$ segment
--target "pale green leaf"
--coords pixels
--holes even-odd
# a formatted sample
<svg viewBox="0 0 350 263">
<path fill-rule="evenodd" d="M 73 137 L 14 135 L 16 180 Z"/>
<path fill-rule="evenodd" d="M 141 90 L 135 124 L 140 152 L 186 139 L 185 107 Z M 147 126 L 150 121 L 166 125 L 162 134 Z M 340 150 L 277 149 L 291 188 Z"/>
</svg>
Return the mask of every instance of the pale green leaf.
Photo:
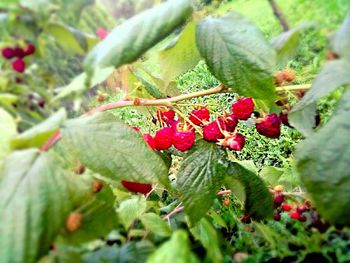
<svg viewBox="0 0 350 263">
<path fill-rule="evenodd" d="M 10 151 L 11 150 L 10 145 L 10 141 L 17 133 L 16 123 L 12 116 L 0 107 L 0 129 L 1 133 L 0 138 L 0 171 L 1 173 L 3 162 L 3 161 L 6 156 Z"/>
<path fill-rule="evenodd" d="M 332 47 L 334 52 L 339 56 L 349 61 L 350 61 L 350 12 L 342 24 L 342 25 L 336 33 L 333 39 L 332 40 Z"/>
<path fill-rule="evenodd" d="M 121 202 L 117 210 L 118 216 L 125 229 L 128 229 L 134 221 L 135 220 L 139 218 L 144 213 L 145 213 L 147 207 L 146 204 L 146 200 L 144 196 L 143 195 L 139 195 Z"/>
<path fill-rule="evenodd" d="M 147 230 L 157 235 L 162 236 L 170 236 L 172 232 L 168 224 L 158 215 L 154 213 L 146 213 L 140 217 L 140 219 L 146 230 Z"/>
</svg>

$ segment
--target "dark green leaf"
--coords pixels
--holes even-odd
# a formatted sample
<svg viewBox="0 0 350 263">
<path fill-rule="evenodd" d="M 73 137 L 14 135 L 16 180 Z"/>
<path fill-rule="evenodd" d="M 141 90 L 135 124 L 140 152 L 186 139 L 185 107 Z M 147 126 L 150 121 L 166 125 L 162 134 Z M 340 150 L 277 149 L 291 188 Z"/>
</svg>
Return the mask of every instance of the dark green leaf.
<svg viewBox="0 0 350 263">
<path fill-rule="evenodd" d="M 130 63 L 134 61 L 150 48 L 170 34 L 176 28 L 185 22 L 192 12 L 191 1 L 187 0 L 172 0 L 145 11 L 134 17 L 117 27 L 101 42 L 88 54 L 85 63 L 88 69 L 102 68 L 110 66 L 118 67 L 124 64 Z"/>
<path fill-rule="evenodd" d="M 339 56 L 349 61 L 350 59 L 350 12 L 342 24 L 342 25 L 336 33 L 333 39 L 332 44 L 333 51 Z"/>
<path fill-rule="evenodd" d="M 335 60 L 327 63 L 323 69 L 316 78 L 312 85 L 311 89 L 307 92 L 300 102 L 293 106 L 292 110 L 289 114 L 289 120 L 292 126 L 296 128 L 306 136 L 307 136 L 313 133 L 312 129 L 314 126 L 315 121 L 316 105 L 315 103 L 321 98 L 327 95 L 341 86 L 350 83 L 350 62 L 343 60 Z"/>
<path fill-rule="evenodd" d="M 314 25 L 311 23 L 303 23 L 297 27 L 286 32 L 284 32 L 271 40 L 271 43 L 275 48 L 277 52 L 277 63 L 280 68 L 284 68 L 290 59 L 295 55 L 300 39 L 301 33 L 306 29 L 307 29 Z"/>
<path fill-rule="evenodd" d="M 199 262 L 194 255 L 190 250 L 188 237 L 186 232 L 182 230 L 177 230 L 179 231 L 174 232 L 170 240 L 164 243 L 148 258 L 147 263 L 162 263 L 166 262 L 179 263 L 194 263 Z"/>
<path fill-rule="evenodd" d="M 160 64 L 164 81 L 167 84 L 178 76 L 184 73 L 193 68 L 197 65 L 201 58 L 199 53 L 197 49 L 195 37 L 196 26 L 196 22 L 191 22 L 187 24 L 180 36 L 176 44 L 173 46 L 160 52 L 159 55 Z"/>
<path fill-rule="evenodd" d="M 100 40 L 94 35 L 83 33 L 74 28 L 70 27 L 66 25 L 55 23 L 49 23 L 44 31 L 53 36 L 66 52 L 74 53 L 82 55 L 94 47 Z"/>
<path fill-rule="evenodd" d="M 104 247 L 98 250 L 84 254 L 83 259 L 83 263 L 95 263 L 108 262 L 129 263 L 135 263 L 146 262 L 148 255 L 153 252 L 155 248 L 154 248 L 153 244 L 148 241 L 141 241 L 139 242 L 130 242 L 120 247 Z"/>
<path fill-rule="evenodd" d="M 271 218 L 273 214 L 273 203 L 272 196 L 265 184 L 263 180 L 257 175 L 253 172 L 249 170 L 237 163 L 231 163 L 228 169 L 228 175 L 225 180 L 230 188 L 235 188 L 235 183 L 234 185 L 235 180 L 239 180 L 242 185 L 244 186 L 246 198 L 245 199 L 245 207 L 246 213 L 255 219 L 259 220 L 269 218 Z"/>
<path fill-rule="evenodd" d="M 207 142 L 202 140 L 196 142 L 195 146 L 191 151 L 187 153 L 182 161 L 177 177 L 177 183 L 179 191 L 182 193 L 181 200 L 185 207 L 185 212 L 189 217 L 191 224 L 193 224 L 200 220 L 212 206 L 216 193 L 220 188 L 227 169 L 222 158 L 222 152 L 216 144 Z"/>
<path fill-rule="evenodd" d="M 348 90 L 340 101 L 338 109 L 326 125 L 312 136 L 307 139 L 298 145 L 296 153 L 297 165 L 301 178 L 318 210 L 325 219 L 332 223 L 345 224 L 350 224 L 350 164 L 349 160 L 350 148 L 350 142 L 349 138 L 350 130 L 350 125 L 348 119 L 350 112 L 350 93 Z"/>
<path fill-rule="evenodd" d="M 171 230 L 168 224 L 158 215 L 154 213 L 146 213 L 140 217 L 140 219 L 146 230 L 147 230 L 157 235 L 162 236 L 170 236 L 172 231 Z"/>
<path fill-rule="evenodd" d="M 267 42 L 262 33 L 257 27 L 240 15 L 235 13 L 231 13 L 220 18 L 208 17 L 198 23 L 197 30 L 197 46 L 214 76 L 233 91 L 244 96 L 249 96 L 257 99 L 274 100 L 275 96 L 272 74 L 275 64 L 275 58 L 276 54 L 272 46 Z"/>
<path fill-rule="evenodd" d="M 7 159 L 4 169 L 4 177 L 0 184 L 0 257 L 2 262 L 35 262 L 42 256 L 47 253 L 52 242 L 58 233 L 72 207 L 70 183 L 68 174 L 59 167 L 57 159 L 47 153 L 41 153 L 37 150 L 28 150 L 15 152 Z"/>
<path fill-rule="evenodd" d="M 34 147 L 39 147 L 43 145 L 54 133 L 58 131 L 61 125 L 66 119 L 66 111 L 62 108 L 47 119 L 41 123 L 18 135 L 11 141 L 11 145 L 13 149 L 20 149 Z"/>
<path fill-rule="evenodd" d="M 195 239 L 200 241 L 205 249 L 207 250 L 208 256 L 210 258 L 210 262 L 223 262 L 223 256 L 220 249 L 220 245 L 218 235 L 214 227 L 213 226 L 206 218 L 202 218 L 195 227 L 191 228 L 190 230 Z"/>
<path fill-rule="evenodd" d="M 76 155 L 85 166 L 98 173 L 116 180 L 124 179 L 130 181 L 134 181 L 142 183 L 151 183 L 160 182 L 166 185 L 168 184 L 167 169 L 161 158 L 153 151 L 149 147 L 144 141 L 141 135 L 130 127 L 108 112 L 103 113 L 98 113 L 91 116 L 77 119 L 67 122 L 66 126 L 62 131 L 62 142 L 67 149 Z"/>
</svg>

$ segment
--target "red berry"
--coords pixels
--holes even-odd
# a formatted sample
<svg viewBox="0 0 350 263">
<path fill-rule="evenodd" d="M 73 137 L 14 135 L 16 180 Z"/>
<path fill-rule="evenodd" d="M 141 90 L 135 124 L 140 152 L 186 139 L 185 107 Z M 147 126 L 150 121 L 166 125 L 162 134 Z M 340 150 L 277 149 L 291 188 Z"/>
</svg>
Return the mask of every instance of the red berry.
<svg viewBox="0 0 350 263">
<path fill-rule="evenodd" d="M 218 121 L 214 121 L 204 126 L 203 131 L 203 138 L 208 141 L 212 142 L 216 142 L 219 139 L 225 138 L 221 131 L 217 122 Z"/>
<path fill-rule="evenodd" d="M 284 199 L 284 195 L 281 193 L 276 193 L 274 197 L 274 201 L 275 207 L 277 207 L 281 205 L 283 203 Z"/>
<path fill-rule="evenodd" d="M 145 195 L 151 191 L 152 189 L 152 185 L 150 184 L 146 184 L 134 182 L 123 180 L 122 179 L 121 183 L 125 188 L 131 192 L 145 194 Z"/>
<path fill-rule="evenodd" d="M 301 214 L 307 211 L 308 209 L 304 206 L 300 206 L 302 207 L 297 207 L 296 211 L 300 214 Z"/>
<path fill-rule="evenodd" d="M 32 54 L 35 53 L 36 48 L 35 47 L 33 44 L 29 43 L 24 50 L 24 56 L 27 56 Z"/>
<path fill-rule="evenodd" d="M 291 205 L 290 205 L 286 203 L 282 204 L 281 208 L 282 210 L 287 212 L 291 210 L 292 209 Z"/>
<path fill-rule="evenodd" d="M 9 47 L 5 47 L 7 48 L 3 48 L 2 51 L 2 56 L 6 59 L 10 59 L 14 57 L 15 55 L 14 49 Z"/>
<path fill-rule="evenodd" d="M 221 129 L 226 131 L 233 132 L 235 129 L 238 123 L 238 121 L 236 117 L 232 114 L 230 116 L 226 118 L 222 117 L 223 116 L 218 117 L 218 119 Z"/>
<path fill-rule="evenodd" d="M 153 150 L 155 149 L 155 142 L 153 138 L 149 133 L 146 133 L 142 135 L 144 139 L 150 148 Z"/>
<path fill-rule="evenodd" d="M 195 142 L 195 135 L 193 132 L 189 131 L 184 131 L 182 132 L 175 132 L 173 138 L 173 144 L 175 148 L 181 151 L 186 151 L 190 149 L 191 149 Z"/>
<path fill-rule="evenodd" d="M 304 215 L 300 214 L 299 213 L 299 217 L 298 220 L 302 222 L 305 222 L 306 221 L 306 217 Z"/>
<path fill-rule="evenodd" d="M 243 120 L 247 120 L 251 115 L 254 111 L 254 103 L 252 99 L 250 98 L 243 98 L 236 101 L 232 104 L 232 112 L 235 116 L 238 119 Z"/>
<path fill-rule="evenodd" d="M 275 213 L 277 214 L 274 214 L 274 220 L 276 221 L 280 221 L 281 219 L 281 215 L 279 213 Z"/>
<path fill-rule="evenodd" d="M 38 100 L 38 103 L 39 107 L 44 108 L 46 103 L 46 100 L 42 98 Z"/>
<path fill-rule="evenodd" d="M 175 116 L 175 111 L 171 109 L 167 111 L 160 111 L 156 114 L 159 114 L 163 122 L 165 122 L 168 126 L 172 126 L 177 122 L 174 120 Z"/>
<path fill-rule="evenodd" d="M 12 62 L 12 66 L 13 70 L 17 71 L 19 73 L 23 73 L 25 69 L 25 62 L 20 58 L 18 58 Z"/>
<path fill-rule="evenodd" d="M 279 120 L 280 118 L 281 123 L 289 127 L 291 127 L 291 125 L 289 123 L 288 117 L 288 113 L 281 112 L 279 115 Z"/>
<path fill-rule="evenodd" d="M 245 144 L 245 138 L 242 134 L 236 133 L 233 137 L 228 146 L 229 148 L 233 150 L 240 151 L 242 150 Z"/>
<path fill-rule="evenodd" d="M 66 220 L 66 228 L 69 232 L 73 232 L 77 231 L 80 227 L 82 222 L 82 215 L 80 213 L 76 212 L 73 212 L 69 214 Z"/>
<path fill-rule="evenodd" d="M 245 215 L 241 218 L 241 222 L 247 224 L 251 223 L 251 217 L 249 215 Z"/>
<path fill-rule="evenodd" d="M 166 127 L 157 131 L 154 137 L 155 147 L 156 150 L 165 150 L 169 149 L 172 145 L 173 141 L 173 136 L 174 132 L 172 128 L 168 127 Z"/>
<path fill-rule="evenodd" d="M 99 27 L 96 31 L 96 35 L 101 39 L 103 39 L 108 35 L 108 31 L 104 28 L 103 27 Z"/>
<path fill-rule="evenodd" d="M 134 126 L 131 127 L 134 131 L 139 132 L 140 132 L 140 129 L 138 127 Z"/>
<path fill-rule="evenodd" d="M 280 134 L 280 128 L 281 122 L 278 116 L 274 113 L 264 116 L 266 117 L 261 121 L 257 123 L 256 124 L 256 128 L 258 132 L 258 133 L 269 138 L 279 138 Z"/>
<path fill-rule="evenodd" d="M 290 218 L 298 220 L 300 215 L 299 214 L 298 212 L 294 211 L 290 213 L 289 214 Z"/>
<path fill-rule="evenodd" d="M 202 125 L 203 123 L 203 121 L 209 121 L 210 117 L 210 113 L 208 109 L 204 107 L 198 110 L 195 110 L 191 111 L 189 118 L 192 123 L 196 125 Z"/>
<path fill-rule="evenodd" d="M 14 53 L 17 58 L 23 58 L 25 55 L 25 53 L 23 49 L 19 47 L 15 47 L 14 49 Z"/>
</svg>

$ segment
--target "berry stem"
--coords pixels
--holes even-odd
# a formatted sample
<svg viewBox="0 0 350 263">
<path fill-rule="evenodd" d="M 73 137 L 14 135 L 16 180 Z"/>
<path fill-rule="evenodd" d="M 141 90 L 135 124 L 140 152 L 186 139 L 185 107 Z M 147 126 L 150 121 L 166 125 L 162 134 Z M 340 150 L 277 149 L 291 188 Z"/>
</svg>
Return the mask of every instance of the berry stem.
<svg viewBox="0 0 350 263">
<path fill-rule="evenodd" d="M 174 109 L 175 112 L 182 118 L 187 122 L 191 124 L 194 129 L 202 136 L 203 136 L 203 134 L 200 128 L 199 130 L 198 127 L 187 117 L 178 109 Z"/>
<path fill-rule="evenodd" d="M 311 84 L 302 84 L 298 85 L 292 85 L 276 87 L 276 92 L 279 93 L 295 91 L 300 91 L 307 90 L 311 88 Z"/>
</svg>

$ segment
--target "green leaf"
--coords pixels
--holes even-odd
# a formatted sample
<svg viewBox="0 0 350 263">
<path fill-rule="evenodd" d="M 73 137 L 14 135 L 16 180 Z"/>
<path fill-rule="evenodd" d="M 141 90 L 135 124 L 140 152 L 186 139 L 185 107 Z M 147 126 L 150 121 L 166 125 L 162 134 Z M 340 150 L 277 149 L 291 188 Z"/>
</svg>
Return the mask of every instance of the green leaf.
<svg viewBox="0 0 350 263">
<path fill-rule="evenodd" d="M 305 23 L 305 22 L 295 28 L 283 33 L 276 37 L 271 40 L 271 43 L 275 48 L 277 52 L 277 62 L 279 67 L 282 68 L 286 67 L 286 65 L 289 61 L 295 54 L 300 40 L 301 34 L 304 30 L 308 29 L 314 25 L 311 23 Z"/>
<path fill-rule="evenodd" d="M 259 220 L 269 218 L 271 218 L 273 214 L 273 203 L 272 196 L 270 193 L 263 180 L 253 172 L 249 170 L 237 163 L 230 163 L 228 170 L 228 175 L 225 179 L 228 186 L 233 189 L 235 186 L 234 181 L 238 179 L 244 187 L 246 196 L 245 201 L 245 212 L 255 219 Z"/>
<path fill-rule="evenodd" d="M 203 56 L 213 75 L 233 91 L 243 96 L 249 96 L 257 99 L 272 100 L 276 97 L 273 82 L 272 73 L 275 66 L 275 51 L 271 45 L 267 42 L 262 33 L 257 27 L 240 15 L 236 13 L 230 13 L 220 18 L 208 17 L 198 23 L 197 30 L 197 45 L 201 55 Z"/>
<path fill-rule="evenodd" d="M 12 105 L 11 104 L 17 101 L 18 98 L 19 97 L 10 93 L 0 93 L 0 103 L 8 105 Z"/>
<path fill-rule="evenodd" d="M 4 171 L 4 177 L 0 183 L 0 257 L 3 262 L 35 262 L 49 251 L 50 245 L 58 233 L 72 207 L 69 175 L 61 169 L 56 158 L 47 153 L 41 153 L 37 150 L 33 149 L 22 151 L 18 151 L 9 156 L 5 164 Z"/>
<path fill-rule="evenodd" d="M 281 235 L 266 224 L 259 223 L 257 222 L 253 222 L 254 226 L 258 233 L 260 233 L 263 238 L 270 244 L 272 248 L 277 248 L 280 243 L 280 241 Z"/>
<path fill-rule="evenodd" d="M 125 229 L 128 229 L 134 221 L 134 220 L 139 218 L 143 213 L 145 213 L 147 207 L 146 204 L 146 200 L 144 196 L 143 195 L 139 195 L 139 196 L 134 197 L 121 202 L 117 210 L 118 216 Z"/>
<path fill-rule="evenodd" d="M 350 12 L 342 24 L 342 25 L 336 33 L 333 39 L 332 40 L 332 48 L 335 53 L 342 58 L 346 59 L 348 62 L 350 59 Z"/>
<path fill-rule="evenodd" d="M 68 85 L 61 87 L 57 89 L 58 94 L 54 97 L 53 101 L 59 100 L 69 96 L 78 96 L 85 92 L 86 91 L 91 87 L 93 87 L 99 84 L 105 80 L 113 73 L 114 69 L 113 67 L 108 67 L 110 68 L 99 69 L 95 71 L 92 79 L 90 85 L 87 85 L 87 75 L 86 73 L 82 73 L 73 79 Z"/>
<path fill-rule="evenodd" d="M 335 61 L 328 62 L 316 78 L 312 85 L 311 89 L 307 92 L 300 102 L 294 105 L 288 116 L 289 116 L 289 121 L 293 127 L 297 129 L 301 132 L 306 136 L 313 134 L 313 129 L 315 121 L 316 106 L 316 102 L 321 98 L 327 95 L 335 90 L 339 87 L 346 84 L 350 84 L 350 62 L 343 60 L 337 60 Z"/>
<path fill-rule="evenodd" d="M 17 130 L 16 123 L 12 116 L 0 107 L 0 129 L 1 133 L 0 140 L 0 171 L 1 173 L 3 162 L 3 161 L 6 156 L 10 151 L 11 150 L 10 145 L 10 140 L 17 134 Z M 1 175 L 0 178 L 1 180 Z"/>
<path fill-rule="evenodd" d="M 220 189 L 226 170 L 222 156 L 222 152 L 216 144 L 207 142 L 203 140 L 201 140 L 196 142 L 196 143 L 192 150 L 187 153 L 183 159 L 177 175 L 177 183 L 178 189 L 182 194 L 180 198 L 184 205 L 186 214 L 189 215 L 190 223 L 193 224 L 200 220 L 212 206 L 214 199 L 216 195 L 216 191 Z"/>
<path fill-rule="evenodd" d="M 85 65 L 89 71 L 98 67 L 102 68 L 110 66 L 118 67 L 124 64 L 131 63 L 141 56 L 141 55 L 175 30 L 179 26 L 185 22 L 192 12 L 191 1 L 187 0 L 171 0 L 143 12 L 136 16 L 131 18 L 121 25 L 117 27 L 89 53 L 85 61 Z"/>
<path fill-rule="evenodd" d="M 200 241 L 205 249 L 207 250 L 208 257 L 210 258 L 210 262 L 223 262 L 223 256 L 220 249 L 220 245 L 218 235 L 215 229 L 211 223 L 205 218 L 202 218 L 195 227 L 191 228 L 190 230 L 195 239 Z"/>
<path fill-rule="evenodd" d="M 113 193 L 108 185 L 104 185 L 101 191 L 97 193 L 92 193 L 88 195 L 80 202 L 80 206 L 75 209 L 82 215 L 82 219 L 81 226 L 76 231 L 72 232 L 65 230 L 60 234 L 62 239 L 66 244 L 66 242 L 78 245 L 82 243 L 86 242 L 106 236 L 111 230 L 117 226 L 117 215 L 114 207 L 115 197 Z M 91 186 L 92 180 L 88 180 L 89 182 L 90 189 L 92 188 Z"/>
<path fill-rule="evenodd" d="M 154 233 L 155 234 L 161 236 L 170 236 L 172 232 L 168 224 L 158 215 L 154 213 L 146 213 L 140 217 L 140 219 L 146 230 L 147 230 Z"/>
<path fill-rule="evenodd" d="M 154 245 L 148 241 L 144 240 L 139 242 L 129 242 L 119 247 L 102 247 L 101 249 L 91 252 L 87 253 L 83 255 L 83 263 L 95 263 L 108 262 L 131 263 L 135 263 L 146 262 L 148 255 L 154 251 Z"/>
<path fill-rule="evenodd" d="M 67 122 L 62 131 L 62 139 L 61 141 L 68 150 L 75 154 L 82 164 L 94 171 L 104 176 L 117 180 L 123 179 L 143 183 L 151 183 L 160 182 L 165 185 L 168 185 L 168 170 L 161 158 L 153 151 L 149 147 L 145 142 L 140 134 L 114 116 L 110 113 L 105 112 L 103 113 L 97 113 L 91 116 L 75 119 Z"/>
<path fill-rule="evenodd" d="M 312 136 L 308 138 L 298 145 L 296 153 L 297 164 L 297 168 L 300 174 L 301 180 L 307 189 L 317 209 L 324 218 L 331 223 L 344 224 L 350 225 L 350 164 L 348 157 L 350 153 L 350 139 L 349 141 L 350 127 L 348 117 L 350 113 L 350 93 L 348 89 L 339 103 L 338 109 L 326 125 Z"/>
<path fill-rule="evenodd" d="M 192 21 L 193 22 L 188 23 L 179 37 L 175 45 L 171 47 L 160 52 L 159 55 L 160 66 L 162 70 L 162 75 L 164 80 L 166 84 L 173 80 L 178 76 L 184 73 L 193 68 L 197 65 L 201 58 L 196 45 L 195 35 L 196 27 L 196 23 Z"/>
<path fill-rule="evenodd" d="M 83 33 L 74 28 L 68 26 L 63 24 L 55 23 L 50 23 L 45 27 L 45 32 L 49 34 L 54 37 L 57 43 L 59 43 L 65 51 L 71 53 L 76 54 L 83 55 L 90 50 L 100 41 L 99 38 L 94 35 Z"/>
<path fill-rule="evenodd" d="M 147 263 L 162 263 L 166 262 L 179 263 L 193 263 L 198 262 L 197 258 L 194 255 L 190 250 L 188 237 L 186 232 L 182 230 L 177 230 L 179 231 L 174 232 L 170 240 L 164 243 L 148 258 Z"/>
<path fill-rule="evenodd" d="M 47 119 L 41 123 L 29 129 L 15 137 L 11 142 L 11 147 L 14 149 L 20 149 L 34 147 L 39 147 L 43 145 L 52 135 L 58 131 L 61 125 L 66 119 L 66 112 L 64 108 L 62 108 Z"/>
<path fill-rule="evenodd" d="M 264 180 L 266 182 L 271 186 L 275 186 L 279 184 L 279 180 L 283 173 L 284 173 L 283 169 L 274 167 L 272 166 L 266 166 L 265 168 L 264 166 L 260 172 L 260 175 Z"/>
</svg>

